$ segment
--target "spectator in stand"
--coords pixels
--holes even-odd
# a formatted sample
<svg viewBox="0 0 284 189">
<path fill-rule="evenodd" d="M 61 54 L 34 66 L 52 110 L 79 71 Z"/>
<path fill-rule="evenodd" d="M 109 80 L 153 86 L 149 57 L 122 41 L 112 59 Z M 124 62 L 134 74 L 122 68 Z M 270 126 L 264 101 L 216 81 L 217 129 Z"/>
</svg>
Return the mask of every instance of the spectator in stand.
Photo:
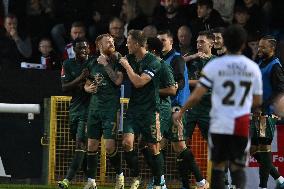
<svg viewBox="0 0 284 189">
<path fill-rule="evenodd" d="M 52 40 L 53 40 L 56 46 L 57 50 L 61 53 L 63 53 L 66 45 L 66 39 L 68 39 L 68 31 L 70 31 L 71 26 L 74 21 L 79 21 L 83 22 L 85 26 L 88 26 L 91 21 L 93 8 L 92 5 L 93 0 L 63 0 L 65 1 L 59 0 L 55 0 L 53 1 L 54 5 L 54 15 L 56 19 L 57 23 L 53 27 L 51 31 Z"/>
<path fill-rule="evenodd" d="M 7 15 L 4 20 L 4 26 L 6 30 L 6 35 L 12 39 L 16 45 L 20 53 L 24 58 L 28 58 L 30 57 L 32 53 L 31 42 L 30 38 L 21 34 L 21 35 L 19 34 L 17 24 L 18 24 L 17 20 L 18 21 L 15 15 L 9 14 L 11 15 Z"/>
<path fill-rule="evenodd" d="M 273 9 L 273 2 L 270 0 L 264 0 L 266 1 L 262 1 L 261 7 L 261 11 L 263 15 L 264 20 L 263 21 L 268 30 L 269 33 L 270 31 L 270 30 L 269 26 L 272 21 Z"/>
<path fill-rule="evenodd" d="M 283 0 L 273 0 L 272 2 L 271 0 L 272 6 L 272 10 L 271 19 L 272 19 L 270 23 L 270 31 L 273 32 L 273 35 L 277 35 L 277 39 L 282 40 L 284 39 L 284 17 L 283 4 Z"/>
<path fill-rule="evenodd" d="M 144 35 L 148 38 L 153 37 L 153 38 L 157 36 L 158 30 L 157 32 L 157 27 L 154 25 L 148 25 L 144 27 L 142 31 L 143 31 Z"/>
<path fill-rule="evenodd" d="M 20 68 L 20 62 L 30 57 L 32 53 L 31 41 L 29 37 L 23 33 L 19 33 L 18 30 L 17 23 L 18 25 L 17 19 L 15 15 L 10 14 L 5 17 L 4 22 L 4 29 L 2 32 L 0 46 L 1 44 L 0 54 L 1 56 L 0 65 L 3 69 L 6 68 L 13 69 Z"/>
<path fill-rule="evenodd" d="M 27 27 L 31 36 L 31 38 L 37 41 L 42 37 L 47 35 L 50 33 L 48 33 L 51 29 L 54 21 L 52 20 L 54 17 L 53 1 L 51 0 L 30 0 L 27 2 L 26 11 L 28 23 L 27 21 Z"/>
<path fill-rule="evenodd" d="M 219 12 L 222 18 L 225 22 L 229 24 L 232 23 L 233 18 L 233 14 L 234 10 L 235 0 L 223 1 L 225 0 L 213 0 L 213 8 Z"/>
<path fill-rule="evenodd" d="M 109 22 L 111 18 L 115 17 L 119 17 L 121 9 L 122 4 L 122 0 L 107 0 L 109 1 L 103 0 L 92 1 L 90 7 L 92 10 L 91 21 L 89 26 L 88 27 L 88 37 L 91 43 L 95 43 L 96 38 L 101 34 L 106 33 L 108 33 L 109 29 Z"/>
<path fill-rule="evenodd" d="M 241 26 L 245 29 L 248 35 L 248 36 L 259 35 L 260 35 L 260 30 L 257 28 L 258 27 L 248 20 L 250 20 L 250 17 L 248 13 L 248 9 L 244 6 L 236 6 L 234 12 L 234 18 L 233 23 Z M 249 58 L 254 59 L 255 55 L 254 55 L 252 50 L 249 46 L 247 42 L 246 45 L 246 46 L 244 50 L 243 49 L 243 54 L 247 56 Z"/>
<path fill-rule="evenodd" d="M 264 21 L 264 15 L 263 11 L 262 11 L 260 6 L 256 3 L 256 0 L 243 0 L 245 7 L 248 9 L 248 13 L 250 17 L 250 19 L 249 21 L 254 25 L 263 33 L 263 32 L 267 32 L 267 24 L 265 19 Z"/>
<path fill-rule="evenodd" d="M 120 54 L 124 56 L 125 55 L 128 53 L 128 50 L 126 46 L 126 37 L 124 35 L 124 24 L 122 20 L 117 17 L 114 17 L 114 18 L 110 20 L 109 25 L 109 31 L 110 35 L 114 38 L 115 47 L 116 51 L 120 53 Z"/>
<path fill-rule="evenodd" d="M 280 41 L 282 42 L 279 42 L 277 50 L 277 52 L 276 52 L 278 57 L 280 58 L 280 63 L 281 61 L 283 66 L 284 58 L 284 41 Z"/>
<path fill-rule="evenodd" d="M 37 61 L 38 62 L 43 65 L 45 65 L 46 70 L 60 70 L 61 68 L 61 64 L 58 57 L 53 49 L 52 43 L 50 39 L 48 38 L 42 38 L 39 43 L 38 48 L 39 51 L 41 55 Z"/>
<path fill-rule="evenodd" d="M 210 30 L 216 27 L 220 27 L 225 26 L 225 23 L 220 14 L 217 10 L 213 9 L 213 1 L 211 0 L 198 0 L 197 3 L 197 14 L 198 18 L 193 22 L 193 26 L 192 29 L 194 29 L 193 32 L 194 39 L 196 39 L 197 36 L 200 31 L 209 30 Z"/>
<path fill-rule="evenodd" d="M 245 6 L 243 5 L 239 5 L 235 7 L 234 12 L 234 16 L 233 23 L 241 25 L 247 32 L 249 36 L 250 35 L 256 33 L 263 33 L 263 30 L 259 24 L 258 25 L 256 21 L 252 21 L 255 20 L 249 13 L 249 9 Z"/>
<path fill-rule="evenodd" d="M 29 20 L 25 24 L 31 38 L 32 48 L 32 53 L 33 51 L 32 58 L 29 60 L 33 60 L 39 56 L 40 56 L 38 50 L 38 45 L 40 41 L 40 39 L 44 37 L 49 36 L 51 28 L 52 28 L 55 22 L 53 0 L 28 0 L 25 7 L 26 13 L 26 20 Z M 38 60 L 35 61 L 38 62 Z"/>
<path fill-rule="evenodd" d="M 25 29 L 27 17 L 27 12 L 25 8 L 27 5 L 27 1 L 29 0 L 0 0 L 0 23 L 2 18 L 2 25 L 4 22 L 4 18 L 10 14 L 12 14 L 16 16 L 18 20 L 18 25 L 21 30 Z M 1 27 L 1 22 L 0 25 Z"/>
<path fill-rule="evenodd" d="M 84 38 L 86 35 L 85 25 L 81 22 L 73 22 L 71 28 L 70 32 L 70 36 L 71 38 L 70 43 L 68 43 L 65 47 L 63 54 L 63 60 L 69 59 L 71 58 L 75 58 L 75 51 L 74 53 L 72 42 L 78 38 Z"/>
<path fill-rule="evenodd" d="M 256 60 L 257 58 L 258 48 L 258 44 L 261 37 L 262 36 L 258 33 L 254 33 L 256 34 L 253 34 L 249 36 L 248 37 L 247 43 L 249 48 L 251 49 L 252 54 L 251 59 L 255 61 L 258 61 Z"/>
<path fill-rule="evenodd" d="M 137 1 L 135 0 L 123 0 L 120 14 L 120 18 L 124 21 L 125 25 L 125 30 L 124 35 L 127 36 L 128 34 L 129 29 L 128 27 L 131 21 L 132 20 L 136 18 L 139 13 L 138 14 L 139 10 L 138 8 Z"/>
<path fill-rule="evenodd" d="M 4 2 L 2 1 L 0 1 L 0 28 L 3 27 L 4 17 L 6 13 L 6 9 L 4 7 Z"/>
<path fill-rule="evenodd" d="M 158 30 L 170 30 L 174 37 L 174 43 L 177 43 L 178 39 L 177 38 L 177 32 L 179 27 L 183 25 L 187 25 L 190 23 L 189 19 L 186 15 L 181 6 L 179 3 L 179 0 L 165 0 L 164 3 L 163 12 L 156 15 L 155 22 L 155 24 L 158 28 Z"/>
<path fill-rule="evenodd" d="M 135 29 L 137 29 L 142 30 L 145 26 L 153 24 L 155 24 L 154 21 L 155 20 L 154 13 L 159 4 L 159 1 L 157 0 L 138 0 L 137 3 L 137 7 L 139 11 L 136 13 L 138 13 L 136 17 L 130 21 L 128 26 L 128 30 Z"/>
<path fill-rule="evenodd" d="M 184 25 L 178 29 L 177 38 L 178 36 L 178 47 L 175 49 L 180 52 L 182 56 L 190 54 L 192 54 L 193 50 L 192 46 L 191 45 L 192 34 L 190 28 L 188 26 Z"/>
<path fill-rule="evenodd" d="M 217 27 L 219 28 L 214 28 L 212 32 L 213 32 L 214 37 L 215 37 L 212 51 L 214 51 L 211 53 L 217 56 L 221 56 L 225 55 L 227 50 L 224 44 L 223 33 L 224 35 L 225 28 L 223 27 Z"/>
</svg>

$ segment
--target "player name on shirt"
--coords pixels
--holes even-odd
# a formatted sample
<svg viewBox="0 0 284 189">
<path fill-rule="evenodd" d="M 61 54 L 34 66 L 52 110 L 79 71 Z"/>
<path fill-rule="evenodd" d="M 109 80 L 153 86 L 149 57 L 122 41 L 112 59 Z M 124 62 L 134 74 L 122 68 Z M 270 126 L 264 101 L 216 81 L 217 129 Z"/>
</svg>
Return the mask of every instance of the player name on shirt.
<svg viewBox="0 0 284 189">
<path fill-rule="evenodd" d="M 247 66 L 245 65 L 238 65 L 237 63 L 234 63 L 226 65 L 226 68 L 218 71 L 218 74 L 220 77 L 225 76 L 230 76 L 235 75 L 247 77 L 251 77 L 253 76 L 253 72 L 248 71 Z"/>
</svg>

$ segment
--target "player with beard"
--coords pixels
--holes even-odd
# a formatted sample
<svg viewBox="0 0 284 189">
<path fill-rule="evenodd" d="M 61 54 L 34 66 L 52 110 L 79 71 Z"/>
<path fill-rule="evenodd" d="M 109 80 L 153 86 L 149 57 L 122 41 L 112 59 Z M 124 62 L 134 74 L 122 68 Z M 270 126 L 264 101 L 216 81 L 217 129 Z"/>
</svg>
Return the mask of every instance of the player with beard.
<svg viewBox="0 0 284 189">
<path fill-rule="evenodd" d="M 224 41 L 223 36 L 225 29 L 224 27 L 217 27 L 212 30 L 212 32 L 215 38 L 214 41 L 213 45 L 212 54 L 213 54 L 220 57 L 221 56 L 225 55 L 227 50 L 225 46 L 224 45 Z M 226 165 L 225 172 L 225 179 L 224 177 L 225 187 L 226 189 L 230 189 L 229 177 L 228 172 L 229 174 L 229 161 Z"/>
<path fill-rule="evenodd" d="M 123 77 L 120 64 L 118 62 L 118 57 L 120 56 L 115 50 L 113 37 L 108 34 L 102 34 L 96 38 L 96 45 L 101 55 L 87 67 L 91 73 L 85 85 L 85 91 L 92 94 L 91 98 L 87 124 L 88 144 L 88 150 L 87 157 L 88 169 L 87 173 L 88 181 L 84 189 L 96 188 L 95 178 L 97 173 L 98 157 L 99 144 L 102 134 L 105 142 L 106 151 L 110 161 L 116 173 L 116 182 L 115 189 L 124 189 L 124 178 L 121 166 L 121 159 L 120 155 L 117 151 L 116 144 L 116 134 L 117 128 L 116 121 L 116 117 L 119 106 L 119 92 Z"/>
<path fill-rule="evenodd" d="M 263 85 L 263 104 L 262 108 L 254 111 L 253 118 L 251 124 L 252 138 L 251 153 L 253 157 L 257 160 L 260 165 L 259 172 L 260 179 L 259 188 L 267 188 L 267 184 L 269 173 L 277 182 L 278 188 L 284 188 L 284 179 L 279 173 L 272 163 L 271 145 L 273 138 L 276 121 L 273 117 L 273 111 L 272 106 L 273 102 L 279 94 L 284 93 L 284 75 L 283 68 L 281 64 L 279 59 L 275 56 L 276 42 L 275 38 L 272 36 L 265 36 L 259 40 L 258 55 L 259 59 L 258 64 L 262 73 Z"/>
<path fill-rule="evenodd" d="M 73 46 L 76 53 L 76 57 L 63 62 L 62 73 L 61 72 L 62 90 L 65 92 L 71 92 L 72 98 L 69 109 L 69 122 L 70 130 L 72 137 L 76 142 L 75 153 L 71 164 L 68 170 L 67 175 L 64 180 L 58 182 L 59 188 L 64 189 L 68 189 L 70 182 L 74 177 L 76 173 L 82 165 L 85 156 L 86 148 L 86 126 L 88 109 L 89 101 L 89 94 L 84 91 L 84 84 L 89 74 L 87 67 L 88 63 L 92 61 L 89 57 L 89 46 L 87 40 L 83 38 L 78 38 L 73 42 Z"/>
<path fill-rule="evenodd" d="M 226 50 L 227 51 L 225 46 L 224 45 L 223 34 L 225 30 L 225 28 L 223 27 L 216 27 L 218 28 L 214 28 L 212 32 L 215 38 L 213 46 L 214 50 L 213 54 L 215 54 L 217 56 L 221 56 L 226 54 Z"/>
</svg>

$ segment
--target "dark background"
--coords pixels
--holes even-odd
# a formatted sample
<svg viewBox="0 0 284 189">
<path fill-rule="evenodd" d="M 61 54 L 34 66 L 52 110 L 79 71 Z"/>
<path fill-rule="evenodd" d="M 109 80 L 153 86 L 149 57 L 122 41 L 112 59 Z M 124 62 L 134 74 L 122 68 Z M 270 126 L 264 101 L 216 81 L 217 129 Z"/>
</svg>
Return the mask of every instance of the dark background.
<svg viewBox="0 0 284 189">
<path fill-rule="evenodd" d="M 0 113 L 0 155 L 7 175 L 11 175 L 12 179 L 37 178 L 41 178 L 42 166 L 42 152 L 43 148 L 40 143 L 40 140 L 44 132 L 44 114 L 43 105 L 44 99 L 54 95 L 63 95 L 61 91 L 60 75 L 60 71 L 32 70 L 21 70 L 9 71 L 0 71 L 0 103 L 16 103 L 39 104 L 41 105 L 41 113 L 36 115 L 34 120 L 27 120 L 27 114 L 14 114 Z"/>
</svg>

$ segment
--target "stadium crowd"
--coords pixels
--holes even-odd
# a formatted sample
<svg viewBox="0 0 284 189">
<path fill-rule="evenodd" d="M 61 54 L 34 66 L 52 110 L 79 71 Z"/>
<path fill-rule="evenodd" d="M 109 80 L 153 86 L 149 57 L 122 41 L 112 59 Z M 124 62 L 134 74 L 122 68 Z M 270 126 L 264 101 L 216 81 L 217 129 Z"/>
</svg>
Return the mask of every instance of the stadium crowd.
<svg viewBox="0 0 284 189">
<path fill-rule="evenodd" d="M 0 69 L 16 69 L 20 68 L 20 62 L 26 62 L 48 64 L 47 69 L 60 69 L 63 61 L 66 57 L 64 50 L 68 50 L 68 44 L 78 36 L 82 35 L 86 36 L 90 43 L 94 43 L 97 36 L 103 33 L 109 33 L 115 37 L 116 48 L 122 55 L 126 55 L 125 39 L 127 32 L 132 29 L 144 30 L 148 35 L 154 35 L 157 31 L 168 29 L 173 33 L 174 39 L 174 45 L 177 50 L 186 40 L 190 52 L 196 51 L 196 40 L 198 32 L 206 29 L 209 30 L 216 27 L 225 26 L 235 23 L 242 25 L 249 34 L 247 56 L 251 58 L 255 58 L 256 41 L 264 34 L 273 34 L 279 42 L 277 48 L 277 54 L 283 61 L 283 16 L 281 0 L 233 0 L 227 1 L 213 0 L 213 5 L 201 10 L 197 10 L 196 0 L 178 0 L 170 3 L 164 0 L 159 1 L 157 0 L 111 0 L 107 1 L 99 0 L 94 1 L 88 0 L 77 1 L 73 0 L 58 1 L 50 0 L 2 0 L 0 3 L 0 34 L 1 44 L 0 53 L 1 57 L 0 64 Z M 188 26 L 187 34 L 181 34 L 178 41 L 178 30 L 182 26 Z M 81 31 L 72 31 L 72 25 L 76 25 L 75 29 Z M 118 18 L 113 20 L 114 16 Z M 96 52 L 94 48 L 92 52 Z"/>
</svg>

